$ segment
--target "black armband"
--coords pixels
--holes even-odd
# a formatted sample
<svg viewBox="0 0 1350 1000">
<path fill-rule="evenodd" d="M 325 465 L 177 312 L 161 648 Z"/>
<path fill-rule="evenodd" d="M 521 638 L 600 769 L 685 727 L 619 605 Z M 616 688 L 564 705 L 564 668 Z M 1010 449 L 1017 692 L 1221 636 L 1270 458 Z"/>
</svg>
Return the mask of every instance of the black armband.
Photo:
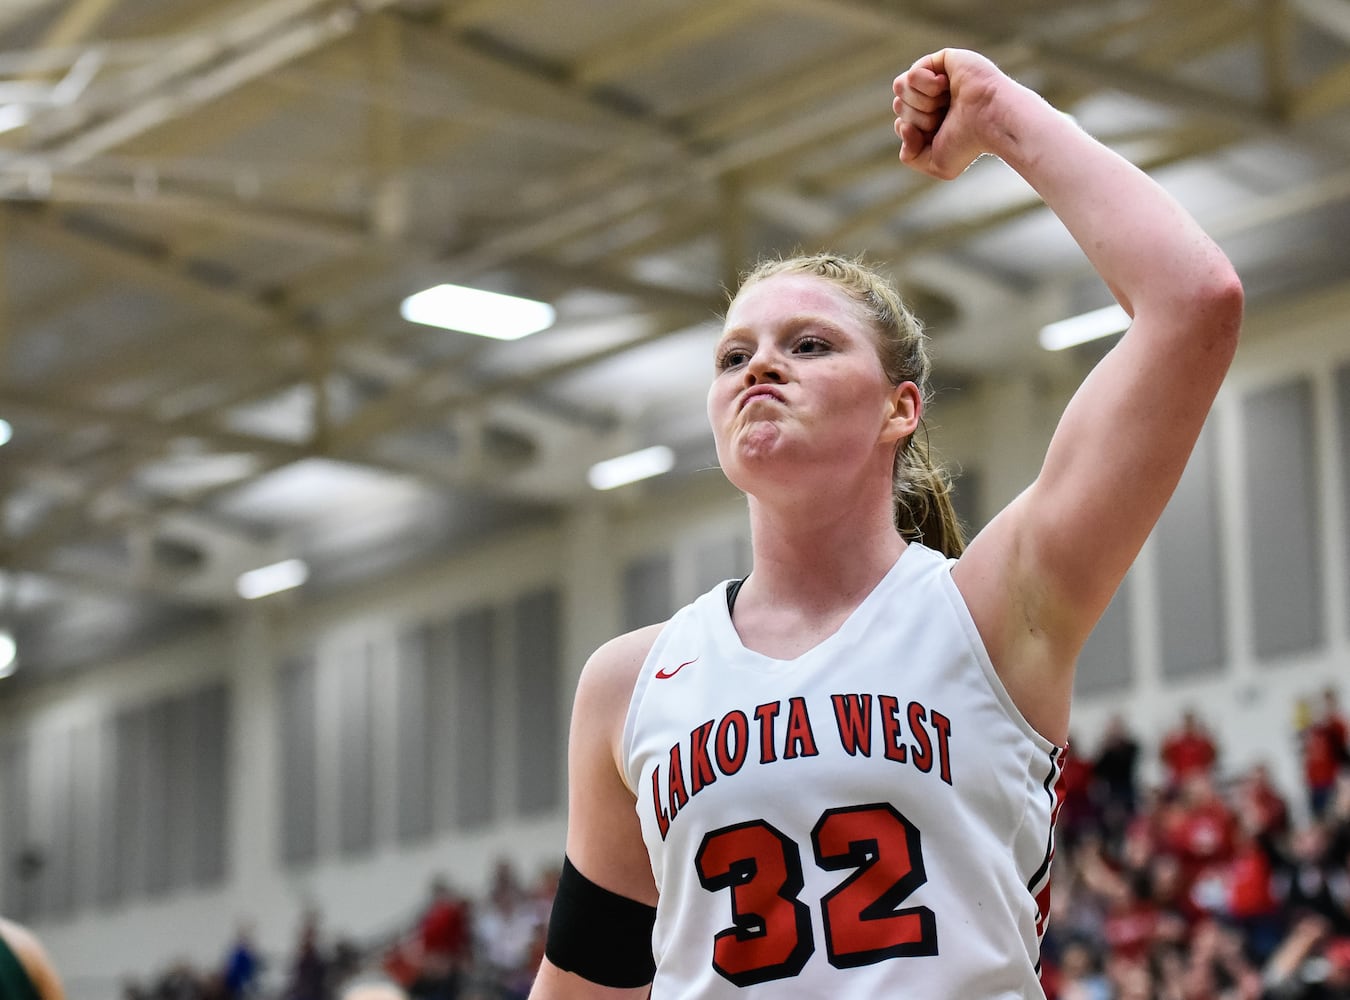
<svg viewBox="0 0 1350 1000">
<path fill-rule="evenodd" d="M 655 974 L 655 963 L 652 953 L 651 936 L 656 914 L 656 908 L 605 889 L 585 878 L 565 856 L 553 903 L 546 941 L 545 956 L 557 967 L 599 985 L 616 988 L 635 988 L 651 984 Z"/>
</svg>

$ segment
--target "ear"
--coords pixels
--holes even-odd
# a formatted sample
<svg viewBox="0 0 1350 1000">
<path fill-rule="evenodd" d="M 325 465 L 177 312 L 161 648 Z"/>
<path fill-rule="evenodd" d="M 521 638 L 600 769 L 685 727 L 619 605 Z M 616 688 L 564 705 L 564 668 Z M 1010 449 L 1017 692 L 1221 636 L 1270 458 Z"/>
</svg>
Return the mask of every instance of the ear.
<svg viewBox="0 0 1350 1000">
<path fill-rule="evenodd" d="M 922 414 L 922 400 L 917 386 L 911 381 L 906 381 L 893 388 L 888 398 L 883 433 L 884 440 L 897 442 L 907 440 L 917 428 Z"/>
</svg>

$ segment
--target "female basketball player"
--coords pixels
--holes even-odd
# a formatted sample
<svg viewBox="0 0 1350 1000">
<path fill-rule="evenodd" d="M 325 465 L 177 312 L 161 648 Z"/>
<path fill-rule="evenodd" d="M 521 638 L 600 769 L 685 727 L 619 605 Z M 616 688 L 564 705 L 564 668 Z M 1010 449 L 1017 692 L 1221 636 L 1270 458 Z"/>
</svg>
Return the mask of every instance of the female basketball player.
<svg viewBox="0 0 1350 1000">
<path fill-rule="evenodd" d="M 920 434 L 928 368 L 921 332 L 889 287 L 855 262 L 825 257 L 768 264 L 750 276 L 729 306 L 707 405 L 723 470 L 748 495 L 754 564 L 742 587 L 718 587 L 668 621 L 609 641 L 587 663 L 577 690 L 571 737 L 568 854 L 534 998 L 840 997 L 951 1000 L 1039 997 L 1039 941 L 1044 928 L 1057 775 L 1067 730 L 1075 658 L 1171 495 L 1236 348 L 1243 296 L 1231 264 L 1191 218 L 1150 179 L 976 53 L 949 49 L 925 56 L 894 82 L 901 162 L 934 178 L 953 179 L 979 155 L 992 152 L 1028 181 L 1072 234 L 1134 322 L 1069 403 L 1034 482 L 963 549 L 941 477 L 929 469 Z"/>
</svg>

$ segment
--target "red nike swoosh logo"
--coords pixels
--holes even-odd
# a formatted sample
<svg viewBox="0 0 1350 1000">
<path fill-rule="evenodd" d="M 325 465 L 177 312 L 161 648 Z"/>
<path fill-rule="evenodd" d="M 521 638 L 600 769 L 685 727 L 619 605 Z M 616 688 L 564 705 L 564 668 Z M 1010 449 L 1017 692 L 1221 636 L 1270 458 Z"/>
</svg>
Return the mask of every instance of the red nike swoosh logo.
<svg viewBox="0 0 1350 1000">
<path fill-rule="evenodd" d="M 697 661 L 698 657 L 684 662 L 671 669 L 663 668 L 655 674 L 656 679 L 668 679 L 676 674 L 684 667 Z"/>
</svg>

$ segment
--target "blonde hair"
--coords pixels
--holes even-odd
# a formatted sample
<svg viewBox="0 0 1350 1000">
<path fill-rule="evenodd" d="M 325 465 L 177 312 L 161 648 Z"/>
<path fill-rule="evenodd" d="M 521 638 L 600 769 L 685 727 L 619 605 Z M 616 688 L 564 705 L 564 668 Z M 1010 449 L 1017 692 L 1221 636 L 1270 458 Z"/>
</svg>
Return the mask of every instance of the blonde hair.
<svg viewBox="0 0 1350 1000">
<path fill-rule="evenodd" d="M 910 381 L 919 389 L 923 413 L 930 400 L 931 363 L 921 322 L 914 316 L 890 281 L 860 259 L 822 253 L 763 261 L 741 278 L 740 290 L 760 280 L 783 274 L 816 276 L 834 283 L 862 306 L 873 324 L 882 368 L 894 386 Z M 919 541 L 951 558 L 961 555 L 966 541 L 952 501 L 952 481 L 948 471 L 934 459 L 928 443 L 926 427 L 920 419 L 922 434 L 916 433 L 900 443 L 895 456 L 892 479 L 895 525 L 906 540 Z"/>
</svg>

